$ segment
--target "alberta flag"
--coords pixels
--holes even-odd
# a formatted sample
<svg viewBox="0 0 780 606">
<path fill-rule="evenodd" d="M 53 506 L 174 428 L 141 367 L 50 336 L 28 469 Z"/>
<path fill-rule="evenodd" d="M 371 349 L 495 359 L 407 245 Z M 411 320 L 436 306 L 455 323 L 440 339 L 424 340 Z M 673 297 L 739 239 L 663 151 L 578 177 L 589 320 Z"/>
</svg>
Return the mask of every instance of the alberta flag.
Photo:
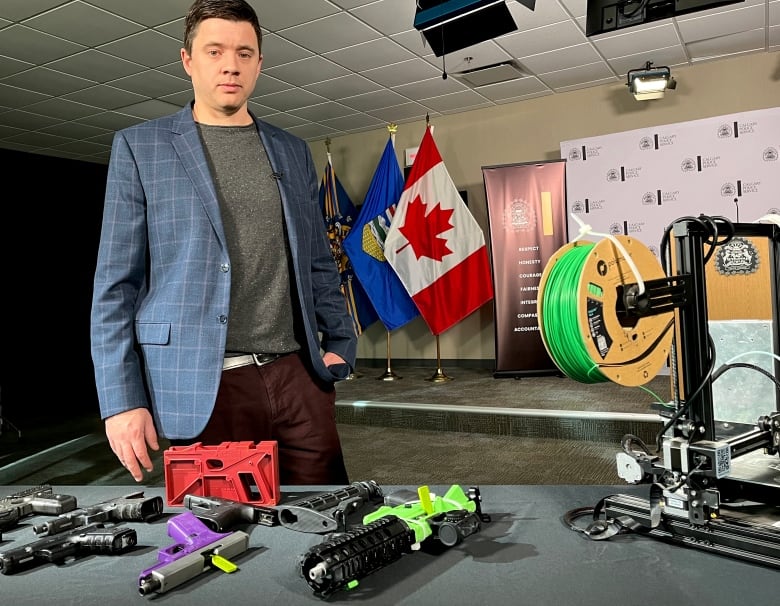
<svg viewBox="0 0 780 606">
<path fill-rule="evenodd" d="M 344 239 L 343 246 L 351 260 L 354 271 L 380 319 L 388 331 L 399 328 L 420 315 L 419 311 L 396 274 L 385 258 L 384 252 L 385 238 L 404 185 L 403 177 L 396 157 L 391 134 L 371 182 L 363 204 L 349 234 Z"/>
<path fill-rule="evenodd" d="M 483 232 L 465 204 L 445 167 L 428 126 L 425 132 L 385 241 L 385 256 L 401 280 L 434 335 L 439 335 L 493 298 L 493 289 L 488 255 Z"/>
<path fill-rule="evenodd" d="M 333 170 L 330 154 L 328 152 L 328 158 L 319 192 L 319 199 L 325 222 L 331 252 L 339 272 L 341 280 L 340 288 L 345 298 L 348 309 L 353 319 L 353 325 L 358 336 L 371 324 L 378 320 L 378 316 L 366 294 L 355 276 L 352 264 L 343 246 L 344 240 L 351 230 L 357 214 L 354 206 Z"/>
</svg>

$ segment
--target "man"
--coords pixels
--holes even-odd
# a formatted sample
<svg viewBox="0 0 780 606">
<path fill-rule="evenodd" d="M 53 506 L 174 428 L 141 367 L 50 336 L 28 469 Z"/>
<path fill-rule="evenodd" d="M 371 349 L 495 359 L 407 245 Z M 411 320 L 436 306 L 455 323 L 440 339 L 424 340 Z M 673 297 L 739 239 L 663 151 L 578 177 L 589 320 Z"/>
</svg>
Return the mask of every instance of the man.
<svg viewBox="0 0 780 606">
<path fill-rule="evenodd" d="M 339 286 L 339 276 L 329 250 L 318 200 L 318 180 L 306 142 L 254 117 L 246 106 L 262 68 L 262 35 L 256 12 L 243 0 L 195 0 L 186 16 L 182 65 L 192 81 L 194 101 L 177 113 L 116 132 L 112 148 L 92 301 L 91 344 L 100 408 L 111 449 L 137 482 L 153 469 L 148 449 L 159 450 L 158 432 L 173 444 L 277 440 L 281 484 L 346 484 L 347 477 L 335 422 L 335 381 L 346 378 L 354 367 L 357 338 Z"/>
</svg>

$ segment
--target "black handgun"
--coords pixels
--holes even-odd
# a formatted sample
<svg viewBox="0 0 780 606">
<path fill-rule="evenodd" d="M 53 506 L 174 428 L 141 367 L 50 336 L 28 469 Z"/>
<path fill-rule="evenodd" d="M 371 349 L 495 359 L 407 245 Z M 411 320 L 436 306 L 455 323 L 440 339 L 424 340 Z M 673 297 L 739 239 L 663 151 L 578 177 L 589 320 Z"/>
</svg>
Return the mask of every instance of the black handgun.
<svg viewBox="0 0 780 606">
<path fill-rule="evenodd" d="M 77 557 L 85 553 L 95 553 L 110 554 L 122 552 L 137 544 L 137 535 L 134 529 L 120 526 L 106 527 L 101 523 L 94 523 L 66 532 L 40 538 L 32 542 L 0 553 L 0 574 L 11 574 L 36 565 L 42 562 L 63 562 L 67 559 Z"/>
<path fill-rule="evenodd" d="M 99 522 L 140 521 L 151 521 L 161 516 L 163 512 L 163 499 L 159 496 L 144 498 L 144 493 L 141 491 L 118 498 L 111 499 L 62 514 L 44 523 L 33 526 L 34 532 L 40 536 L 47 536 Z"/>
<path fill-rule="evenodd" d="M 41 514 L 58 515 L 75 509 L 77 505 L 76 497 L 69 495 L 55 494 L 51 486 L 47 484 L 43 484 L 0 498 L 0 530 L 11 528 L 18 524 L 19 520 L 33 514 Z"/>
</svg>

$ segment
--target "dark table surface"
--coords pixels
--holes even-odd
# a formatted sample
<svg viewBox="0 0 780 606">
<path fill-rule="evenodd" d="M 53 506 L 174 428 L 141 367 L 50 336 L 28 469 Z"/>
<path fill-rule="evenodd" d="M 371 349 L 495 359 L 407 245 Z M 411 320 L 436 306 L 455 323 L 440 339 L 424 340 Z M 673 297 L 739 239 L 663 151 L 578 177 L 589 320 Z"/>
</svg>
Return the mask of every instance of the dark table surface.
<svg viewBox="0 0 780 606">
<path fill-rule="evenodd" d="M 594 541 L 564 525 L 562 515 L 577 507 L 591 507 L 610 494 L 646 494 L 647 486 L 480 486 L 483 510 L 492 520 L 461 543 L 438 554 L 414 552 L 362 579 L 355 589 L 335 593 L 326 602 L 414 605 L 551 605 L 603 606 L 607 604 L 699 604 L 730 606 L 740 604 L 776 604 L 780 594 L 778 570 L 634 534 L 620 535 L 604 541 Z M 138 545 L 118 555 L 85 555 L 61 564 L 45 563 L 16 573 L 0 576 L 2 603 L 16 606 L 24 604 L 139 605 L 146 601 L 162 604 L 205 605 L 279 604 L 285 606 L 326 603 L 315 595 L 298 570 L 301 556 L 324 539 L 321 535 L 302 533 L 285 528 L 248 525 L 240 527 L 250 535 L 248 550 L 233 559 L 239 570 L 230 575 L 213 569 L 168 592 L 141 596 L 138 591 L 138 575 L 158 562 L 158 551 L 176 543 L 167 533 L 167 520 L 187 509 L 165 506 L 165 516 L 148 523 L 128 523 L 137 530 Z M 80 507 L 143 490 L 146 497 L 164 495 L 164 488 L 131 486 L 54 486 L 55 491 L 75 496 Z M 31 515 L 14 528 L 3 532 L 0 553 L 37 539 L 32 526 L 51 517 Z M 282 494 L 299 496 L 324 491 L 329 487 L 307 487 L 305 491 L 282 488 Z M 0 497 L 13 494 L 26 487 L 0 485 Z M 449 486 L 430 486 L 432 492 L 443 495 Z M 381 487 L 386 494 L 401 488 L 417 487 Z"/>
</svg>

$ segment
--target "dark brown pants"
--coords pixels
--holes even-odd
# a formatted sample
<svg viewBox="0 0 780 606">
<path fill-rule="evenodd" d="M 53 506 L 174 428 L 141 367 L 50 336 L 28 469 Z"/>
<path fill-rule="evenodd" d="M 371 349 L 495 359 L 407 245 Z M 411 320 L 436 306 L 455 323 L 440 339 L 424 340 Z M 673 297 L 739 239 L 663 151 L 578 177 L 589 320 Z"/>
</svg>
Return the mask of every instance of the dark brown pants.
<svg viewBox="0 0 780 606">
<path fill-rule="evenodd" d="M 264 366 L 248 365 L 223 372 L 213 413 L 203 432 L 194 439 L 170 441 L 173 446 L 200 442 L 204 445 L 218 445 L 223 442 L 276 440 L 278 444 L 279 479 L 281 485 L 347 485 L 348 481 L 335 420 L 335 390 L 333 386 L 313 378 L 297 353 L 292 353 Z"/>
</svg>

